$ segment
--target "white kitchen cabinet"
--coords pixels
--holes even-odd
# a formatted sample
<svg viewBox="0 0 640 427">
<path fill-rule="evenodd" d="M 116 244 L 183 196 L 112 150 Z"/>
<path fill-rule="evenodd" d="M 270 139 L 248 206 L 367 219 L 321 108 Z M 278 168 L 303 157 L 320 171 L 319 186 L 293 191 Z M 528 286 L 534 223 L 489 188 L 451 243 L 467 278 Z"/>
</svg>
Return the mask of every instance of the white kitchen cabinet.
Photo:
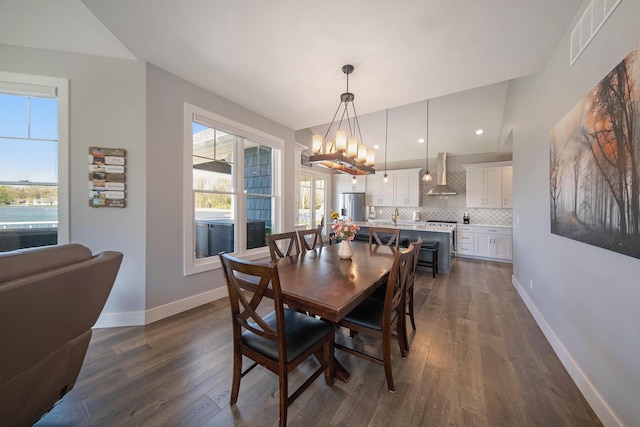
<svg viewBox="0 0 640 427">
<path fill-rule="evenodd" d="M 420 188 L 419 190 L 420 178 L 419 169 L 414 170 L 398 171 L 393 172 L 393 186 L 394 192 L 393 203 L 395 207 L 419 207 L 420 203 Z"/>
<path fill-rule="evenodd" d="M 510 162 L 464 165 L 466 172 L 466 207 L 489 208 L 508 208 L 512 207 L 511 197 L 512 179 L 512 169 Z"/>
<path fill-rule="evenodd" d="M 391 175 L 387 183 L 383 182 L 383 173 L 377 173 L 373 175 L 369 175 L 367 190 L 368 202 L 371 206 L 391 206 L 393 202 L 393 181 Z"/>
<path fill-rule="evenodd" d="M 513 180 L 513 166 L 504 166 L 502 169 L 502 201 L 503 199 L 502 208 L 513 208 L 512 190 L 513 186 L 512 180 Z"/>
<path fill-rule="evenodd" d="M 484 168 L 470 168 L 466 170 L 466 207 L 483 207 L 484 193 Z"/>
<path fill-rule="evenodd" d="M 505 260 L 512 260 L 512 229 L 506 228 L 479 226 L 474 226 L 474 239 L 473 256 Z"/>
<path fill-rule="evenodd" d="M 387 171 L 388 179 L 385 183 L 383 179 L 384 172 L 378 172 L 374 175 L 368 175 L 368 179 L 367 192 L 370 205 L 378 207 L 419 207 L 420 201 L 420 169 L 401 170 Z"/>
<path fill-rule="evenodd" d="M 356 183 L 353 182 L 353 175 L 339 174 L 334 176 L 334 184 L 336 189 L 338 190 L 340 194 L 350 192 L 366 192 L 366 187 L 367 175 L 356 176 Z"/>
<path fill-rule="evenodd" d="M 353 176 L 344 174 L 335 174 L 333 177 L 333 187 L 334 203 L 333 207 L 338 213 L 343 207 L 342 194 L 350 192 L 360 192 L 365 193 L 366 191 L 367 175 L 357 176 L 357 182 L 353 184 Z"/>
<path fill-rule="evenodd" d="M 474 255 L 474 230 L 473 226 L 465 225 L 458 225 L 456 229 L 456 251 L 458 255 Z"/>
</svg>

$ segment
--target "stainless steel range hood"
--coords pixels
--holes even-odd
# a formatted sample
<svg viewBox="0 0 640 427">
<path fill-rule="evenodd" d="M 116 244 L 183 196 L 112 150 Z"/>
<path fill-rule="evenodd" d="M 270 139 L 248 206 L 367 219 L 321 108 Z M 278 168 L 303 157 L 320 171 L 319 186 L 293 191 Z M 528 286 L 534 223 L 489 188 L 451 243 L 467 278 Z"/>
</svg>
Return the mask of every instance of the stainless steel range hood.
<svg viewBox="0 0 640 427">
<path fill-rule="evenodd" d="M 437 185 L 425 194 L 430 195 L 453 195 L 457 194 L 454 190 L 450 188 L 447 184 L 446 171 L 447 173 L 446 164 L 447 152 L 438 153 L 437 162 Z"/>
</svg>

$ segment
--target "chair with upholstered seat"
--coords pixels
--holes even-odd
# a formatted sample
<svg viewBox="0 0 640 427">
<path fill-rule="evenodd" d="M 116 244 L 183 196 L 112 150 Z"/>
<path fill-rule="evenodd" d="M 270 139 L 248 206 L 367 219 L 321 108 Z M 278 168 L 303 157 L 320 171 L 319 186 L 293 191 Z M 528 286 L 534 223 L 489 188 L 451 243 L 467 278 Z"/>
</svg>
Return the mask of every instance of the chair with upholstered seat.
<svg viewBox="0 0 640 427">
<path fill-rule="evenodd" d="M 295 231 L 290 232 L 280 233 L 266 236 L 271 258 L 273 261 L 288 256 L 300 254 L 300 249 L 297 234 Z"/>
<path fill-rule="evenodd" d="M 390 392 L 395 391 L 393 380 L 391 362 L 391 341 L 393 337 L 398 340 L 401 356 L 405 358 L 405 348 L 403 328 L 405 313 L 405 298 L 406 286 L 412 267 L 414 246 L 405 250 L 396 252 L 393 265 L 388 276 L 384 300 L 373 297 L 368 297 L 341 320 L 338 324 L 352 331 L 372 336 L 381 340 L 382 354 L 382 359 L 367 353 L 336 343 L 335 347 L 354 355 L 384 366 L 387 385 Z"/>
<path fill-rule="evenodd" d="M 399 248 L 400 240 L 400 229 L 395 229 L 376 227 L 370 227 L 369 232 L 369 244 L 372 245 L 373 244 L 389 246 L 394 246 L 395 248 Z"/>
<path fill-rule="evenodd" d="M 238 259 L 225 254 L 219 254 L 226 279 L 232 316 L 233 352 L 233 377 L 230 404 L 235 405 L 238 397 L 241 378 L 258 364 L 262 365 L 279 376 L 280 426 L 286 426 L 288 406 L 324 371 L 326 384 L 333 385 L 334 324 L 284 308 L 276 263 L 264 265 Z M 289 396 L 288 390 L 288 374 L 313 354 L 321 364 L 302 385 Z M 273 304 L 273 310 L 264 316 L 258 313 L 257 308 L 265 309 L 265 304 Z M 242 366 L 243 355 L 255 362 L 243 371 Z"/>
<path fill-rule="evenodd" d="M 300 241 L 300 245 L 303 253 L 309 250 L 313 250 L 317 248 L 323 248 L 322 232 L 322 228 L 314 228 L 316 229 L 302 230 L 298 230 L 297 233 Z"/>
</svg>

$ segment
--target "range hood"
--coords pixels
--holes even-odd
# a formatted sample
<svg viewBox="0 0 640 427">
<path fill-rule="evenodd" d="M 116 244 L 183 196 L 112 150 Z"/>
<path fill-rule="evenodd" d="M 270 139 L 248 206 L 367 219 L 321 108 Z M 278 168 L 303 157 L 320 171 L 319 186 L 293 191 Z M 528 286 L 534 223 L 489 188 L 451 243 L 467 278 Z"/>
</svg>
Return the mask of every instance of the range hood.
<svg viewBox="0 0 640 427">
<path fill-rule="evenodd" d="M 458 194 L 447 185 L 446 178 L 446 164 L 447 152 L 438 153 L 437 162 L 437 185 L 425 194 L 434 196 L 439 195 L 453 195 Z"/>
</svg>

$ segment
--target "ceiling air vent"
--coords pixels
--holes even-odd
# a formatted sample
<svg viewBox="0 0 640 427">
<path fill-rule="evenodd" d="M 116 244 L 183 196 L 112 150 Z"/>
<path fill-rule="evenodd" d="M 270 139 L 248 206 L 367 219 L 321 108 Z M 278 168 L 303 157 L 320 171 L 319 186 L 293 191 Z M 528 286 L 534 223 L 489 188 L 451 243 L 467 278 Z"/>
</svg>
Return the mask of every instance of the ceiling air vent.
<svg viewBox="0 0 640 427">
<path fill-rule="evenodd" d="M 570 65 L 571 67 L 617 6 L 623 0 L 592 0 L 586 8 L 583 14 L 574 28 L 571 34 L 570 45 Z"/>
</svg>

